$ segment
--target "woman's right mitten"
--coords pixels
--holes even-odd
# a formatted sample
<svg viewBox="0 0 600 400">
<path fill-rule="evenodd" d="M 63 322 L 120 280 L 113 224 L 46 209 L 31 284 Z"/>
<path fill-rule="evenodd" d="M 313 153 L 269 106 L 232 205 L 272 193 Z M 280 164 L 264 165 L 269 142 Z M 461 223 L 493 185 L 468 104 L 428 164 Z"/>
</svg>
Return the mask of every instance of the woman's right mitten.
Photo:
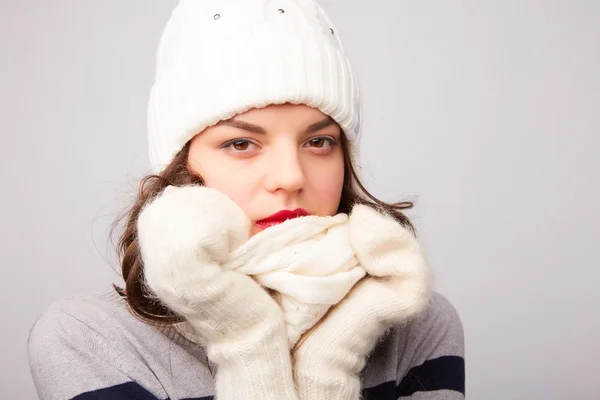
<svg viewBox="0 0 600 400">
<path fill-rule="evenodd" d="M 171 187 L 166 189 L 142 210 L 138 219 L 138 236 L 144 267 L 145 282 L 151 294 L 176 313 L 184 317 L 197 333 L 205 339 L 208 357 L 217 364 L 216 390 L 218 399 L 296 399 L 285 325 L 281 309 L 266 291 L 247 275 L 222 268 L 230 252 L 248 239 L 250 222 L 244 212 L 229 198 L 216 190 L 200 186 Z"/>
</svg>

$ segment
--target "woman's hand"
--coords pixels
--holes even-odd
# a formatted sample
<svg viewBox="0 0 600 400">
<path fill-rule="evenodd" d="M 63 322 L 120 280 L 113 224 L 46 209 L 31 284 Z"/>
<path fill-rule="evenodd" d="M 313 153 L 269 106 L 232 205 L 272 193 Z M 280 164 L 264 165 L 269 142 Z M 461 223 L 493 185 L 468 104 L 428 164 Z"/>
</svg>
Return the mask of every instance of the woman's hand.
<svg viewBox="0 0 600 400">
<path fill-rule="evenodd" d="M 228 197 L 215 190 L 199 186 L 168 187 L 141 212 L 138 221 L 138 232 L 144 268 L 145 282 L 154 296 L 172 310 L 186 319 L 198 334 L 206 340 L 207 356 L 219 365 L 216 382 L 216 391 L 218 399 L 295 399 L 286 329 L 281 309 L 266 291 L 247 275 L 222 268 L 230 252 L 248 239 L 250 222 L 242 210 Z"/>
<path fill-rule="evenodd" d="M 346 298 L 331 310 L 323 320 L 301 338 L 293 352 L 294 372 L 299 398 L 304 400 L 359 399 L 361 389 L 358 375 L 365 365 L 367 355 L 388 328 L 406 321 L 423 310 L 429 299 L 429 276 L 426 261 L 413 234 L 391 218 L 360 204 L 353 209 L 349 222 L 350 241 L 358 259 L 368 275 L 352 289 Z"/>
</svg>

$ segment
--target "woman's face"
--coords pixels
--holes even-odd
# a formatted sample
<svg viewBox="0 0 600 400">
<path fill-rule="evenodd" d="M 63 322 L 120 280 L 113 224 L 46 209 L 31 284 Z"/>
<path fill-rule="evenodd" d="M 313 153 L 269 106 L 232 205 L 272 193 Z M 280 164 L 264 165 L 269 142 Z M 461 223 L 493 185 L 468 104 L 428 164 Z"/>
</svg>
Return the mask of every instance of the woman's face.
<svg viewBox="0 0 600 400">
<path fill-rule="evenodd" d="M 303 209 L 312 215 L 327 216 L 336 214 L 340 201 L 344 177 L 344 160 L 339 127 L 334 121 L 320 111 L 305 105 L 271 105 L 261 109 L 254 109 L 208 128 L 192 139 L 188 159 L 189 168 L 202 177 L 206 186 L 216 189 L 229 196 L 248 215 L 252 222 L 251 235 L 265 228 L 264 222 L 258 222 L 280 211 Z"/>
</svg>

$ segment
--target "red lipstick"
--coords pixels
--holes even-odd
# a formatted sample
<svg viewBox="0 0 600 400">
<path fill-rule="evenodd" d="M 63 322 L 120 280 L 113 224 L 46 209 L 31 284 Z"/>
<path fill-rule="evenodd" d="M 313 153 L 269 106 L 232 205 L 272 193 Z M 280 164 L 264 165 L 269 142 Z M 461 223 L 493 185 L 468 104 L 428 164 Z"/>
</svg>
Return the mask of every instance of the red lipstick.
<svg viewBox="0 0 600 400">
<path fill-rule="evenodd" d="M 310 215 L 310 213 L 302 208 L 299 208 L 292 211 L 288 210 L 282 210 L 270 216 L 260 220 L 255 223 L 261 228 L 265 229 L 268 227 L 279 224 L 287 220 Z"/>
</svg>

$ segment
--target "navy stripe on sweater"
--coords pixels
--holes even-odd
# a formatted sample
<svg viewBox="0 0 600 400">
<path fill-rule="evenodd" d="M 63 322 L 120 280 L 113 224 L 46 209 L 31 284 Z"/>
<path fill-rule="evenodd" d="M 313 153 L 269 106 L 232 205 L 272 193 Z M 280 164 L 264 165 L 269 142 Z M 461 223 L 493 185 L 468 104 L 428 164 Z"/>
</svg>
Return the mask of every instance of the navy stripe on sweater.
<svg viewBox="0 0 600 400">
<path fill-rule="evenodd" d="M 110 387 L 80 394 L 71 400 L 160 400 L 138 384 L 134 382 L 128 382 L 123 384 L 117 385 Z M 212 400 L 214 396 L 209 396 L 207 397 L 184 399 L 185 400 Z"/>
<path fill-rule="evenodd" d="M 418 366 L 410 369 L 397 387 L 394 381 L 385 383 L 363 390 L 363 399 L 368 400 L 395 400 L 401 397 L 410 396 L 417 392 L 421 392 L 441 390 L 451 390 L 465 394 L 465 366 L 463 358 L 456 356 L 445 356 L 429 360 Z M 118 385 L 81 394 L 71 400 L 160 400 L 134 381 Z M 213 400 L 212 396 L 185 400 Z"/>
<path fill-rule="evenodd" d="M 465 365 L 463 357 L 453 356 L 444 356 L 434 359 L 428 360 L 418 366 L 411 368 L 408 373 L 396 387 L 396 382 L 388 382 L 363 390 L 363 398 L 366 400 L 378 400 L 397 399 L 404 396 L 410 396 L 417 392 L 421 392 L 441 390 L 450 390 L 465 394 Z"/>
</svg>

